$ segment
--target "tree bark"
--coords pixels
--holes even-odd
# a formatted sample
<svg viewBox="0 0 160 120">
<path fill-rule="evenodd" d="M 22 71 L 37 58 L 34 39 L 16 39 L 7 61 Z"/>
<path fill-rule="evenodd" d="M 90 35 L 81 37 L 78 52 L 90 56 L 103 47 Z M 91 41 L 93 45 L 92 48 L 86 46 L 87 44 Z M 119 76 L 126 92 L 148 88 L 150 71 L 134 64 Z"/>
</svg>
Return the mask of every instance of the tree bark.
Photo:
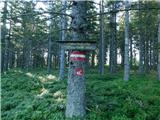
<svg viewBox="0 0 160 120">
<path fill-rule="evenodd" d="M 5 38 L 5 47 L 4 60 L 4 70 L 7 71 L 8 69 L 9 63 L 8 65 L 9 61 L 9 39 L 7 38 Z"/>
<path fill-rule="evenodd" d="M 32 46 L 33 39 L 32 41 L 33 38 L 32 37 L 33 33 L 32 26 L 34 26 L 34 19 L 33 17 L 35 16 L 31 16 L 32 15 L 28 16 L 23 16 L 22 21 L 22 26 L 24 27 L 23 32 L 24 37 L 23 52 L 23 64 L 25 65 L 23 65 L 26 70 L 28 70 L 32 68 L 33 66 L 33 61 L 32 48 L 33 44 Z M 34 10 L 34 7 L 33 2 L 30 3 L 25 3 L 25 6 L 24 6 L 26 9 L 27 10 L 23 12 L 26 12 L 30 11 L 32 14 Z"/>
<path fill-rule="evenodd" d="M 144 62 L 145 72 L 148 73 L 149 73 L 149 55 L 150 57 L 149 50 L 149 46 L 150 48 L 149 44 L 151 37 L 150 39 L 151 35 L 151 33 L 152 32 L 148 31 L 151 27 L 149 20 L 151 19 L 151 13 L 148 9 L 147 12 L 147 13 L 145 17 L 146 17 L 145 24 L 146 25 L 145 32 L 145 55 L 144 59 L 145 57 Z M 146 4 L 148 5 L 147 2 Z"/>
<path fill-rule="evenodd" d="M 32 42 L 30 38 L 29 38 L 27 34 L 26 38 L 28 38 L 24 41 L 26 41 L 24 44 L 25 47 L 24 52 L 24 60 L 25 62 L 24 67 L 27 71 L 28 70 L 32 68 Z"/>
<path fill-rule="evenodd" d="M 130 69 L 132 69 L 133 61 L 133 50 L 132 45 L 133 43 L 131 42 L 133 42 L 131 38 L 130 40 Z"/>
<path fill-rule="evenodd" d="M 50 27 L 49 26 L 50 30 L 49 28 L 50 31 L 48 38 L 48 51 L 47 64 L 47 73 L 50 74 L 51 70 L 51 65 L 52 59 L 51 46 L 52 46 L 51 37 L 51 24 Z"/>
<path fill-rule="evenodd" d="M 139 53 L 139 71 L 138 69 L 139 74 L 143 74 L 144 72 L 144 41 L 142 35 L 142 26 L 140 25 L 142 25 L 140 20 L 142 19 L 142 15 L 141 14 L 139 9 L 139 11 L 138 10 L 139 18 L 139 25 L 138 23 L 139 31 L 139 48 L 140 46 Z M 140 7 L 141 2 L 139 0 L 139 8 L 140 10 Z"/>
<path fill-rule="evenodd" d="M 91 66 L 94 67 L 95 65 L 95 60 L 94 62 L 95 58 L 95 51 L 92 52 L 91 62 Z"/>
<path fill-rule="evenodd" d="M 80 76 L 76 75 L 76 73 L 75 69 L 80 69 L 84 71 L 85 67 L 85 61 L 74 61 L 70 60 L 69 73 L 68 79 L 67 96 L 66 116 L 68 118 L 73 118 L 75 117 L 82 118 L 84 117 L 86 113 L 85 108 L 85 91 L 86 91 L 84 74 Z M 86 17 L 86 5 L 85 1 L 73 1 L 72 14 L 72 22 L 71 26 L 73 31 L 72 32 L 72 39 L 76 41 L 84 41 L 86 37 L 85 38 L 86 22 L 87 24 Z"/>
<path fill-rule="evenodd" d="M 116 37 L 117 39 L 116 34 L 116 30 L 117 32 L 116 25 L 116 12 L 115 12 L 111 14 L 111 23 L 110 21 L 111 25 L 111 32 L 110 47 L 110 58 L 109 56 L 110 60 L 109 59 L 110 63 L 110 73 L 115 73 L 117 68 L 117 46 L 116 42 L 117 44 Z M 116 2 L 115 0 L 112 10 L 115 11 L 116 11 Z"/>
<path fill-rule="evenodd" d="M 158 62 L 157 66 L 158 72 L 158 80 L 160 80 L 160 11 L 159 9 L 158 16 Z M 160 2 L 158 3 L 159 5 L 160 7 Z"/>
<path fill-rule="evenodd" d="M 145 55 L 144 59 L 145 57 L 144 62 L 145 72 L 148 73 L 149 71 L 149 49 L 150 35 L 151 35 L 149 31 L 148 30 L 150 27 L 150 22 L 148 22 L 150 18 L 151 14 L 149 10 L 148 11 L 146 17 L 145 15 L 146 19 L 145 24 L 146 24 L 145 33 Z"/>
<path fill-rule="evenodd" d="M 157 61 L 158 59 L 157 54 L 158 52 L 157 47 L 158 39 L 154 39 L 153 44 L 153 57 L 152 61 L 154 70 L 157 70 Z"/>
<path fill-rule="evenodd" d="M 2 29 L 2 51 L 1 66 L 1 71 L 3 72 L 8 70 L 8 49 L 9 45 L 8 47 L 9 43 L 9 42 L 6 36 L 7 34 L 6 22 L 7 18 L 7 1 L 5 1 L 4 6 L 4 11 L 3 9 L 4 14 L 2 22 L 3 22 Z"/>
<path fill-rule="evenodd" d="M 99 72 L 102 76 L 104 74 L 104 70 L 105 60 L 105 51 L 104 48 L 105 50 L 104 36 L 104 20 L 102 12 L 103 13 L 104 12 L 103 1 L 104 0 L 101 0 L 100 3 L 100 38 L 99 53 Z"/>
<path fill-rule="evenodd" d="M 64 80 L 64 76 L 65 66 L 65 52 L 63 48 L 61 48 L 60 53 L 60 67 L 59 78 L 60 80 Z M 61 41 L 65 41 L 66 37 L 66 30 L 65 30 L 67 26 L 65 25 L 67 25 L 66 16 L 64 15 L 62 15 L 61 22 L 61 27 L 62 31 L 61 32 Z M 66 0 L 62 0 L 62 7 L 63 5 L 62 10 L 62 14 L 66 14 L 66 10 L 67 2 Z"/>
<path fill-rule="evenodd" d="M 126 8 L 125 17 L 125 54 L 124 69 L 124 80 L 127 81 L 129 80 L 130 72 L 129 56 L 129 11 L 128 10 L 129 6 L 129 2 L 126 0 L 125 3 L 125 10 Z"/>
<path fill-rule="evenodd" d="M 12 37 L 11 36 L 12 32 L 13 24 L 11 19 L 9 23 L 10 25 L 10 26 L 8 34 L 9 34 L 8 37 L 9 44 L 8 57 L 8 62 L 9 66 L 8 66 L 10 69 L 14 67 L 15 54 L 14 50 L 14 46 L 12 42 L 11 43 Z M 11 9 L 10 12 L 11 17 L 12 17 L 13 11 L 13 7 L 9 8 Z"/>
<path fill-rule="evenodd" d="M 146 39 L 149 37 L 146 37 L 145 42 L 145 59 L 144 63 L 145 67 L 145 72 L 148 73 L 149 71 L 149 39 Z M 149 33 L 146 32 L 146 36 L 149 36 L 147 34 Z"/>
</svg>

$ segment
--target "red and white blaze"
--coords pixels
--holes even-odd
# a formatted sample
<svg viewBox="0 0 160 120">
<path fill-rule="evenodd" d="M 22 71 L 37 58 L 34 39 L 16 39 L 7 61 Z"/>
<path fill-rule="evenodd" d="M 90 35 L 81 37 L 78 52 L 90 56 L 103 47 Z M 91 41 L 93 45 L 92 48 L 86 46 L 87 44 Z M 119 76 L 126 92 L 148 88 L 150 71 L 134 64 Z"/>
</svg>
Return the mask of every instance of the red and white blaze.
<svg viewBox="0 0 160 120">
<path fill-rule="evenodd" d="M 86 52 L 75 51 L 71 53 L 70 56 L 70 60 L 75 61 L 85 61 L 86 60 L 85 53 Z"/>
<path fill-rule="evenodd" d="M 77 76 L 82 76 L 84 73 L 83 68 L 76 68 L 75 71 Z"/>
</svg>

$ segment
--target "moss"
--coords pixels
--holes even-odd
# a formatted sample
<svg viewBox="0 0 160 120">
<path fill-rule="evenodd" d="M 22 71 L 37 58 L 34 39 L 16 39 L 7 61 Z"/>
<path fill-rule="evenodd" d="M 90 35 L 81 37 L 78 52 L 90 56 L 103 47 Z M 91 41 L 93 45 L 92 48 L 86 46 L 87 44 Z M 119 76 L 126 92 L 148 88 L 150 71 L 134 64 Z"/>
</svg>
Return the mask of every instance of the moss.
<svg viewBox="0 0 160 120">
<path fill-rule="evenodd" d="M 91 69 L 92 73 L 88 71 L 86 75 L 86 82 L 87 86 L 86 97 L 86 106 L 87 114 L 85 119 L 88 120 L 153 120 L 159 120 L 160 116 L 160 83 L 156 79 L 156 75 L 154 72 L 150 74 L 144 75 L 137 75 L 136 73 L 132 73 L 130 81 L 126 82 L 123 81 L 123 72 L 118 73 L 114 75 L 107 74 L 100 76 L 95 69 Z M 59 71 L 54 71 L 51 78 L 48 79 L 48 75 L 46 71 L 39 69 L 28 72 L 14 69 L 2 75 L 2 119 L 5 120 L 65 120 L 66 89 L 67 83 L 66 81 L 58 81 L 56 77 L 58 72 Z M 42 77 L 44 81 L 40 81 Z"/>
</svg>

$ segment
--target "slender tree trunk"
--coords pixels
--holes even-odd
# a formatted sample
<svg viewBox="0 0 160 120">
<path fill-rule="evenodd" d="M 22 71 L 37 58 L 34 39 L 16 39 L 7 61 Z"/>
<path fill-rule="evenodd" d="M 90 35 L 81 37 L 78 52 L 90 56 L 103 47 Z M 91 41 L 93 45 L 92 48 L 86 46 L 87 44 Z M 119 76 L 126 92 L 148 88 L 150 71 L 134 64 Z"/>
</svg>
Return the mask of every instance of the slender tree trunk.
<svg viewBox="0 0 160 120">
<path fill-rule="evenodd" d="M 4 60 L 4 67 L 5 65 L 4 70 L 7 71 L 8 69 L 9 63 L 8 65 L 9 61 L 9 39 L 7 38 L 5 38 L 5 47 Z"/>
<path fill-rule="evenodd" d="M 117 48 L 116 33 L 117 29 L 116 28 L 117 24 L 116 26 L 116 12 L 112 14 L 111 15 L 111 32 L 110 47 L 110 73 L 115 73 L 117 68 Z M 115 11 L 116 9 L 116 2 L 115 0 L 113 7 L 113 9 L 111 10 Z"/>
<path fill-rule="evenodd" d="M 26 39 L 26 43 L 24 44 L 25 48 L 24 56 L 25 58 L 24 57 L 25 65 L 24 66 L 26 70 L 28 70 L 32 68 L 32 42 L 30 38 L 28 36 L 27 38 L 29 39 Z"/>
<path fill-rule="evenodd" d="M 56 70 L 57 64 L 57 55 L 54 55 L 54 67 Z"/>
<path fill-rule="evenodd" d="M 152 35 L 151 38 L 149 42 L 149 71 L 151 71 L 152 67 L 152 62 L 151 64 L 152 58 Z"/>
<path fill-rule="evenodd" d="M 48 51 L 47 64 L 47 73 L 50 74 L 51 70 L 51 65 L 52 57 L 51 48 L 52 44 L 51 39 L 51 24 L 50 26 L 50 31 L 48 39 Z"/>
<path fill-rule="evenodd" d="M 131 38 L 130 40 L 130 69 L 132 69 L 133 61 L 133 53 L 132 42 L 133 42 Z"/>
<path fill-rule="evenodd" d="M 84 71 L 83 73 L 85 66 L 85 61 L 74 61 L 70 60 L 69 73 L 68 85 L 67 90 L 67 100 L 66 113 L 66 117 L 70 118 L 77 117 L 82 118 L 84 117 L 86 113 L 85 108 L 85 93 L 86 89 L 85 84 Z M 87 21 L 86 20 L 86 2 L 84 1 L 73 1 L 72 14 L 72 22 L 71 26 L 73 30 L 72 33 L 72 39 L 76 41 L 82 41 L 86 40 L 85 33 Z M 75 70 L 79 71 L 80 69 L 83 74 L 79 75 L 77 73 Z M 76 52 L 82 52 L 80 51 L 73 51 Z"/>
<path fill-rule="evenodd" d="M 16 59 L 16 67 L 21 67 L 20 62 L 20 51 L 18 49 L 16 55 L 17 56 Z"/>
<path fill-rule="evenodd" d="M 104 74 L 104 70 L 105 60 L 105 53 L 104 50 L 105 52 L 104 48 L 105 50 L 104 37 L 104 20 L 102 12 L 103 13 L 104 12 L 103 1 L 104 0 L 101 0 L 100 3 L 100 38 L 99 53 L 99 72 L 102 76 Z"/>
<path fill-rule="evenodd" d="M 125 54 L 124 69 L 124 80 L 127 81 L 129 80 L 130 72 L 129 56 L 129 13 L 128 9 L 129 5 L 129 1 L 126 0 L 125 3 L 125 7 L 127 11 L 125 13 Z"/>
<path fill-rule="evenodd" d="M 153 44 L 153 62 L 152 60 L 154 70 L 157 70 L 157 59 L 158 61 L 157 57 L 158 59 L 157 55 L 158 51 L 156 48 L 158 47 L 156 47 L 158 42 L 158 39 L 154 39 Z"/>
<path fill-rule="evenodd" d="M 94 67 L 95 65 L 95 61 L 94 63 L 95 57 L 95 51 L 92 52 L 91 62 L 91 66 Z"/>
<path fill-rule="evenodd" d="M 13 24 L 11 19 L 9 23 L 10 24 L 9 35 L 8 37 L 9 43 L 8 58 L 8 62 L 10 70 L 12 67 L 13 69 L 15 56 L 14 50 L 14 46 L 12 42 L 11 41 L 12 38 L 11 37 L 12 32 L 11 34 L 12 30 L 12 28 Z M 12 18 L 13 9 L 11 6 L 11 12 L 10 13 Z"/>
<path fill-rule="evenodd" d="M 158 62 L 157 66 L 158 72 L 158 80 L 160 80 L 160 11 L 159 9 L 158 18 L 158 33 L 157 31 L 158 35 Z M 160 5 L 160 1 L 158 4 Z"/>
<path fill-rule="evenodd" d="M 24 17 L 23 16 L 22 25 L 24 27 L 23 34 L 24 39 L 23 48 L 23 60 L 24 68 L 27 70 L 31 69 L 33 67 L 33 63 L 32 50 L 32 43 L 33 39 L 32 37 L 33 33 L 33 29 L 32 29 L 34 25 L 34 18 L 33 18 L 34 16 L 29 15 Z M 33 7 L 33 2 L 29 3 L 27 3 L 25 4 L 25 8 L 29 8 L 27 9 L 30 10 L 32 14 L 34 7 L 33 9 L 34 5 Z"/>
<path fill-rule="evenodd" d="M 152 42 L 152 35 L 149 42 L 149 72 L 152 68 L 152 65 L 151 60 L 152 54 L 151 50 L 152 52 L 152 44 L 151 46 Z"/>
<path fill-rule="evenodd" d="M 124 67 L 124 48 L 125 47 L 121 48 L 121 66 Z"/>
<path fill-rule="evenodd" d="M 139 74 L 143 74 L 144 72 L 144 40 L 142 36 L 142 25 L 140 20 L 142 19 L 142 14 L 141 16 L 140 10 L 139 10 L 138 14 L 139 14 L 139 23 L 138 28 L 139 26 L 139 46 L 140 44 L 139 48 L 140 46 L 139 53 L 139 58 L 140 56 L 139 61 L 139 71 L 138 69 Z M 139 8 L 140 9 L 140 5 L 141 3 L 139 0 Z"/>
<path fill-rule="evenodd" d="M 144 42 L 142 41 L 144 41 L 142 37 L 140 39 L 140 53 L 139 57 L 140 55 L 139 66 L 139 74 L 144 74 Z"/>
<path fill-rule="evenodd" d="M 145 72 L 148 73 L 149 71 L 149 35 L 147 34 L 149 34 L 147 30 L 148 27 L 146 27 L 145 30 L 145 39 L 146 37 L 145 42 L 145 61 L 144 59 Z M 149 22 L 146 22 L 146 26 L 148 23 Z"/>
<path fill-rule="evenodd" d="M 2 63 L 1 66 L 2 64 L 1 68 L 2 72 L 5 71 L 9 70 L 8 69 L 8 56 L 9 42 L 7 36 L 6 38 L 7 32 L 6 26 L 7 12 L 7 1 L 5 1 L 4 6 L 4 14 L 3 19 L 2 23 L 3 21 L 2 32 L 2 47 L 3 45 L 2 50 L 2 59 L 1 57 L 2 62 L 1 60 Z"/>
<path fill-rule="evenodd" d="M 29 49 L 29 59 L 28 64 L 29 62 L 29 68 L 32 69 L 33 68 L 33 64 L 32 53 L 33 52 L 32 49 L 32 40 L 30 40 L 30 41 L 29 45 L 30 43 L 29 47 L 30 51 Z"/>
<path fill-rule="evenodd" d="M 150 18 L 151 14 L 149 10 L 148 13 L 146 16 L 148 20 L 146 20 L 145 24 L 146 22 L 145 35 L 145 64 L 144 62 L 145 68 L 145 72 L 148 73 L 149 71 L 149 47 L 150 37 L 151 35 L 149 31 L 148 30 L 150 27 L 150 22 L 148 22 Z"/>
<path fill-rule="evenodd" d="M 13 47 L 13 44 L 11 42 L 10 44 L 9 57 L 9 67 L 10 69 L 13 68 L 14 64 L 15 55 Z"/>
<path fill-rule="evenodd" d="M 26 50 L 27 52 L 26 47 L 25 45 L 28 45 L 26 44 L 26 40 L 24 40 L 23 49 L 23 53 L 21 57 L 20 55 L 20 58 L 21 68 L 26 69 Z M 24 37 L 24 39 L 25 39 L 25 38 Z"/>
<path fill-rule="evenodd" d="M 150 35 L 151 35 L 149 31 L 148 31 L 150 28 L 150 24 L 149 20 L 151 15 L 151 13 L 148 9 L 147 11 L 147 15 L 146 13 L 144 17 L 147 19 L 143 22 L 145 23 L 144 35 L 143 35 L 145 43 L 144 41 L 143 45 L 144 43 L 144 68 L 146 69 L 144 69 L 147 74 L 149 71 L 149 49 Z M 147 2 L 145 5 L 147 5 L 144 7 L 149 8 L 146 6 L 148 6 Z"/>
<path fill-rule="evenodd" d="M 60 67 L 59 78 L 60 80 L 64 80 L 64 76 L 65 66 L 65 52 L 63 48 L 61 48 L 60 55 Z M 62 15 L 61 21 L 61 27 L 62 31 L 61 32 L 61 41 L 65 41 L 66 37 L 66 29 L 65 31 L 67 22 L 66 20 L 66 16 L 64 15 Z M 66 13 L 66 9 L 67 1 L 66 0 L 62 0 L 62 4 L 63 8 L 62 6 L 63 11 L 62 9 L 62 14 L 64 13 L 65 14 Z"/>
</svg>

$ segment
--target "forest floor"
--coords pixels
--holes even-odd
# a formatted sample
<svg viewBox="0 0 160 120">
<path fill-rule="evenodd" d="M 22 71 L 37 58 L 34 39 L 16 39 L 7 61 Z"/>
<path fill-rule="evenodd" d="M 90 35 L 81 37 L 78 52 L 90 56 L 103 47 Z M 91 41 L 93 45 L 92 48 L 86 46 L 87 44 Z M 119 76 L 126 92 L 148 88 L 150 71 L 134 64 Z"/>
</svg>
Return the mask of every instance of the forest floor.
<svg viewBox="0 0 160 120">
<path fill-rule="evenodd" d="M 86 120 L 160 120 L 160 83 L 156 79 L 156 75 L 155 73 L 143 75 L 138 75 L 132 71 L 130 81 L 126 82 L 123 81 L 123 76 L 122 71 L 116 74 L 112 75 L 108 73 L 102 76 L 97 73 L 95 69 L 91 69 L 93 70 L 88 71 L 86 75 L 87 90 L 86 91 L 86 109 L 87 111 Z M 48 75 L 46 71 L 39 69 L 28 72 L 19 69 L 15 69 L 1 75 L 1 86 L 2 90 L 1 111 L 2 120 L 65 120 L 65 105 L 66 101 L 67 71 L 65 81 L 58 81 L 57 79 L 58 71 L 52 72 L 53 74 Z"/>
</svg>

